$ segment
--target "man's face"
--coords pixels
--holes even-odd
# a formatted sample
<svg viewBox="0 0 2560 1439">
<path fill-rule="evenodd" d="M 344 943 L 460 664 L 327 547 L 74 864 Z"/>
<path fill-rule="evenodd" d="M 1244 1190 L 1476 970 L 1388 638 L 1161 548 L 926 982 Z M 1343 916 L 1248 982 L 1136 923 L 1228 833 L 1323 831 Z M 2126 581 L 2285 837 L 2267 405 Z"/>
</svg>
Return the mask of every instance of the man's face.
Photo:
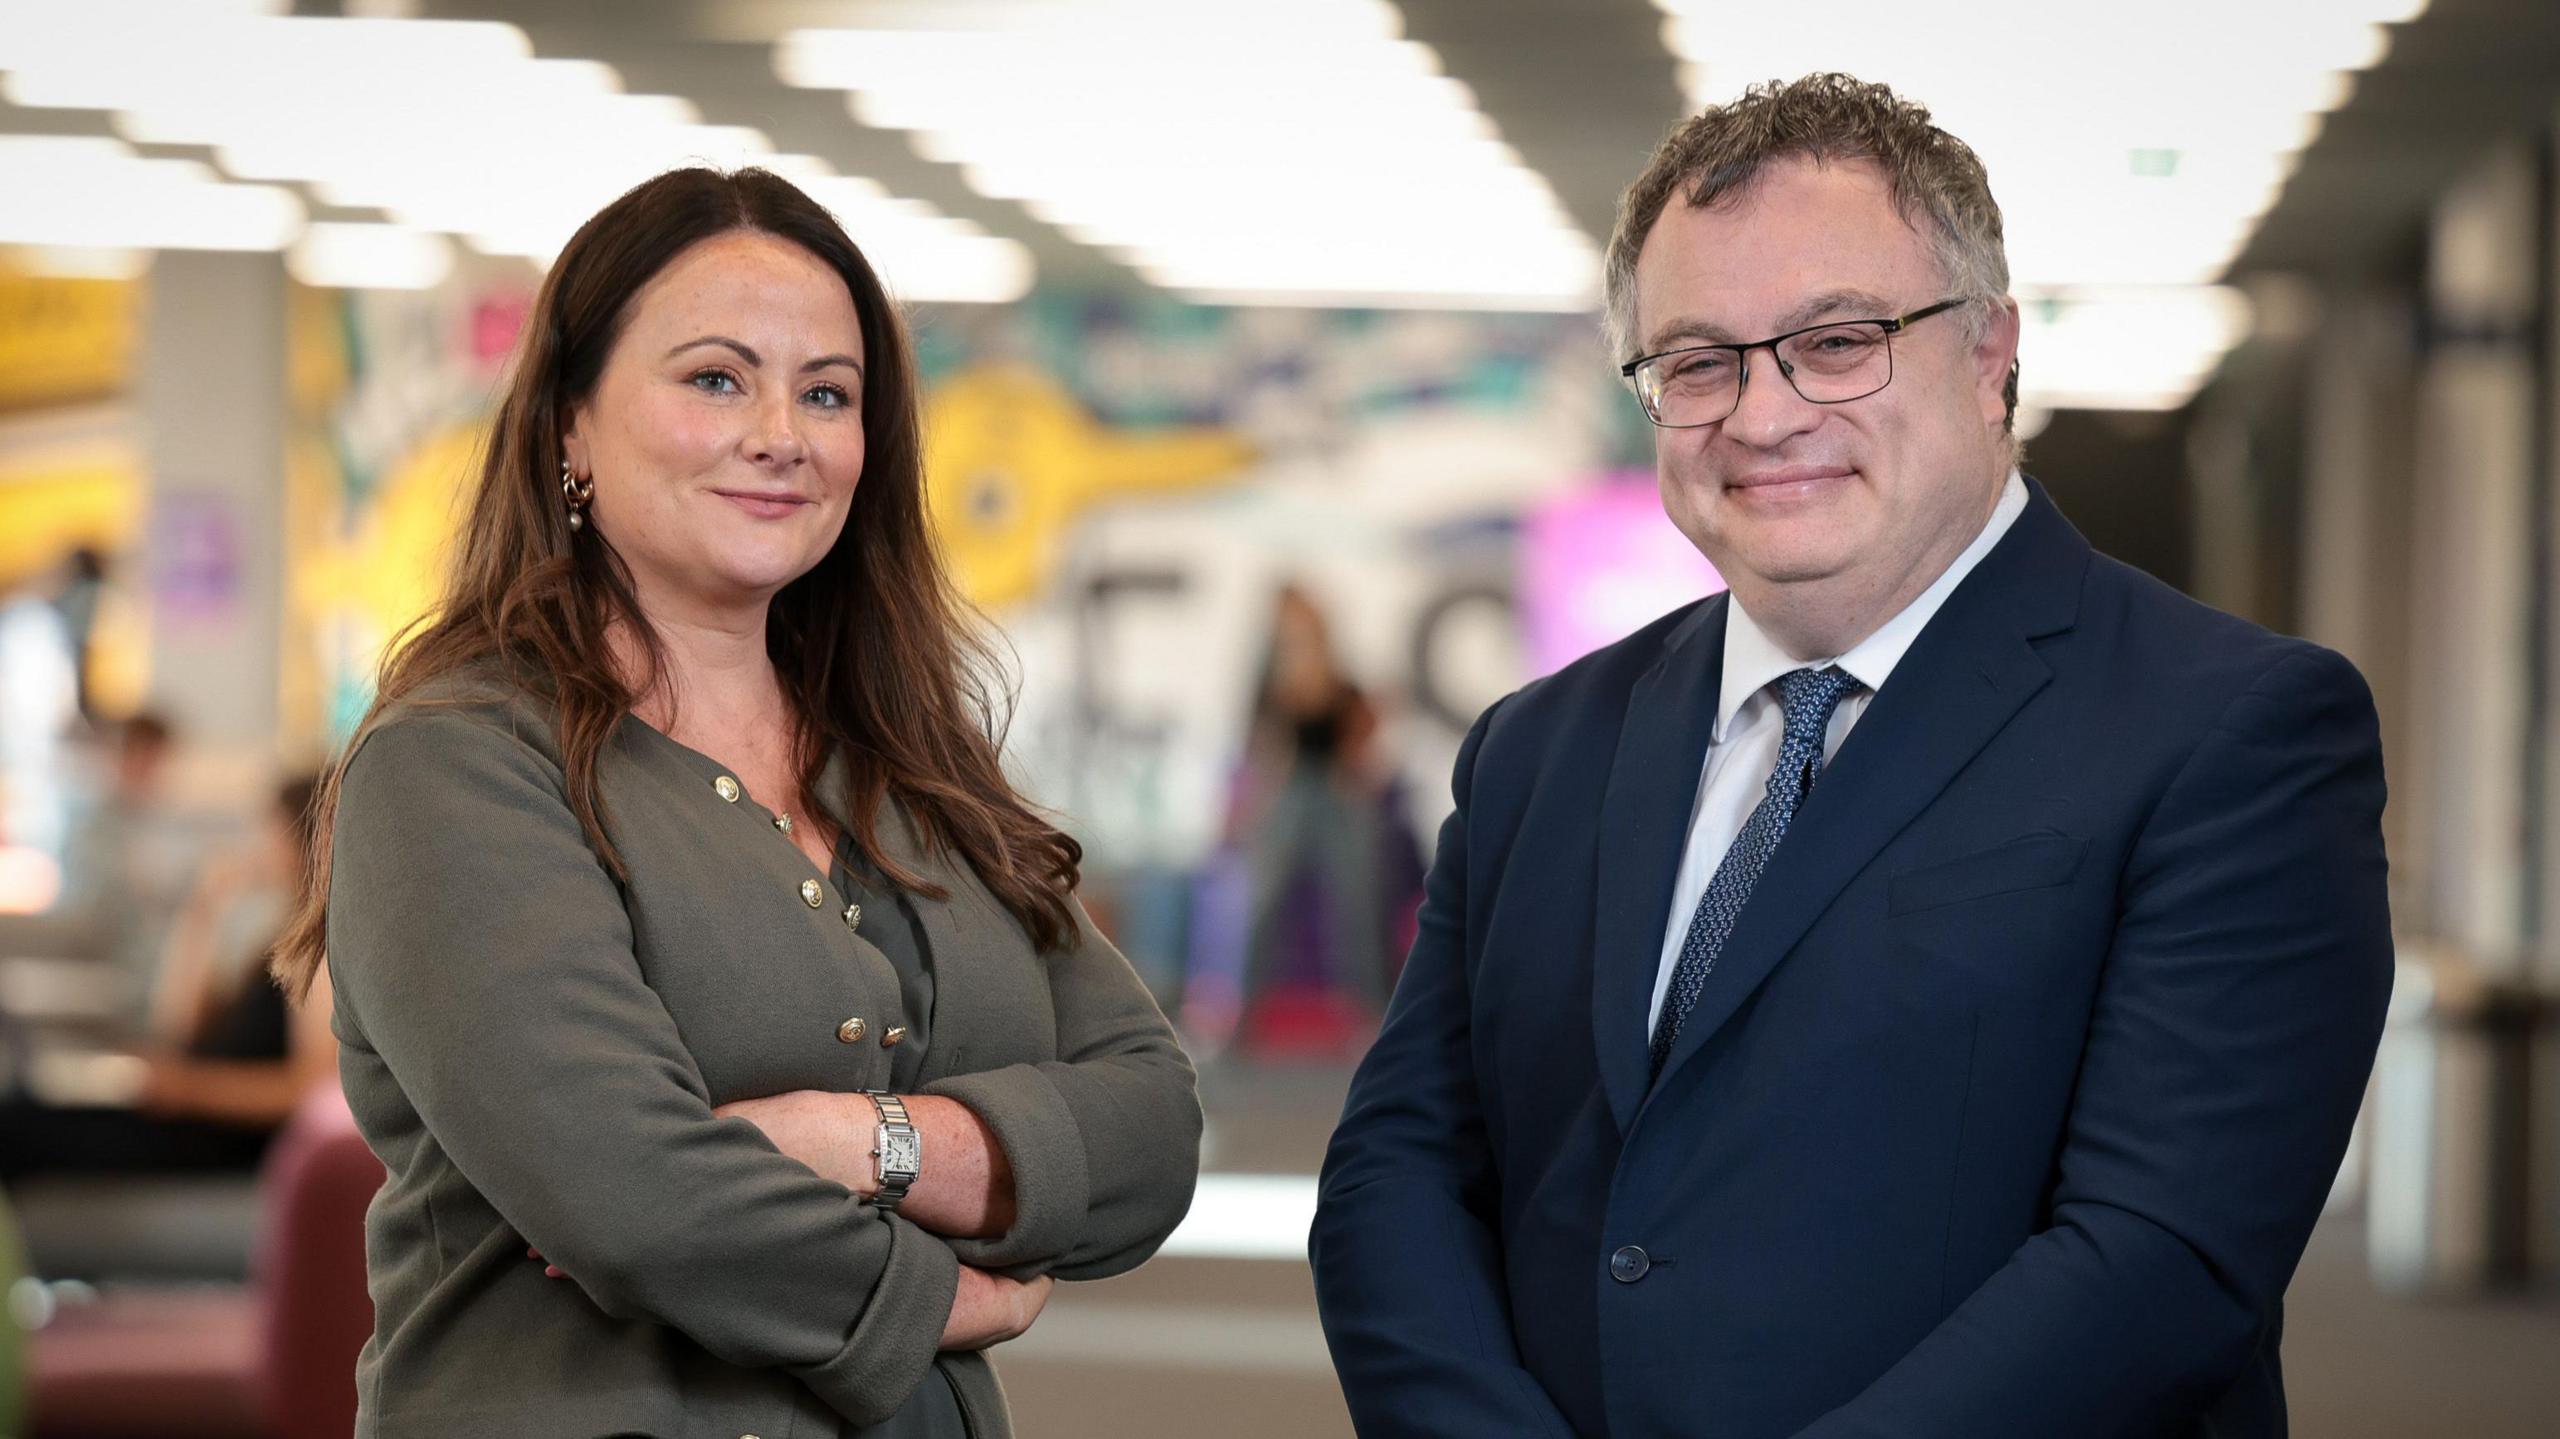
<svg viewBox="0 0 2560 1439">
<path fill-rule="evenodd" d="M 1766 349 L 1752 351 L 1737 410 L 1715 426 L 1655 430 L 1661 494 L 1670 517 L 1748 603 L 1780 594 L 1785 586 L 1828 583 L 1848 595 L 1916 594 L 1981 530 L 2008 470 L 2002 387 L 2015 350 L 2015 307 L 2003 306 L 1980 344 L 1966 343 L 1968 310 L 1959 308 L 1920 321 L 1892 340 L 1892 379 L 1884 389 L 1863 399 L 1821 406 L 1800 398 Z M 1880 171 L 1860 161 L 1826 166 L 1797 160 L 1774 163 L 1738 201 L 1697 208 L 1675 196 L 1646 239 L 1635 270 L 1635 328 L 1643 355 L 1691 344 L 1748 342 L 1824 321 L 1900 316 L 1946 298 L 1944 277 L 1924 241 L 1897 212 Z"/>
</svg>

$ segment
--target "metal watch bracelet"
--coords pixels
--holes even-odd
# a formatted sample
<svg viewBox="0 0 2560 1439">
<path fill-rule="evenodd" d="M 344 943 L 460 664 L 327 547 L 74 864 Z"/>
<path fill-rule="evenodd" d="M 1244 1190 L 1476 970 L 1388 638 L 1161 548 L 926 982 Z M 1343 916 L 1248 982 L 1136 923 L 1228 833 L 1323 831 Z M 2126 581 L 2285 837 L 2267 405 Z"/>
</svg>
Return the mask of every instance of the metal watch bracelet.
<svg viewBox="0 0 2560 1439">
<path fill-rule="evenodd" d="M 900 1097 L 881 1091 L 863 1091 L 879 1112 L 879 1123 L 875 1129 L 872 1149 L 877 1187 L 867 1202 L 878 1208 L 893 1210 L 903 1201 L 921 1173 L 921 1137 Z"/>
</svg>

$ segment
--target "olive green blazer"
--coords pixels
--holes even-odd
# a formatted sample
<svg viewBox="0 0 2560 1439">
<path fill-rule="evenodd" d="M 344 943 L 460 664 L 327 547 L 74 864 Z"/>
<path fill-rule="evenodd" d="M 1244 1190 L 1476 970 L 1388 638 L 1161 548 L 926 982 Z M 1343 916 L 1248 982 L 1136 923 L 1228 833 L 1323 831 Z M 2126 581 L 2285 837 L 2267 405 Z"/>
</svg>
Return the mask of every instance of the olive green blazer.
<svg viewBox="0 0 2560 1439">
<path fill-rule="evenodd" d="M 881 817 L 891 856 L 950 887 L 947 902 L 916 897 L 937 981 L 923 1092 L 959 1099 L 985 1118 L 1007 1151 L 1017 1188 L 1017 1223 L 993 1241 L 945 1240 L 858 1201 L 714 1107 L 783 1091 L 886 1088 L 901 996 L 893 966 L 844 919 L 845 899 L 716 763 L 632 718 L 614 734 L 598 770 L 608 829 L 629 873 L 617 883 L 574 820 L 547 710 L 481 675 L 394 710 L 363 734 L 342 778 L 326 931 L 345 1093 L 388 1177 L 367 1218 L 367 1255 L 377 1326 L 359 1361 L 360 1439 L 609 1436 L 810 1439 L 883 1419 L 940 1363 L 976 1436 L 1011 1434 L 1000 1385 L 982 1354 L 936 1354 L 962 1262 L 1020 1275 L 1106 1277 L 1142 1263 L 1184 1216 L 1195 1184 L 1201 1121 L 1194 1073 L 1162 1015 L 1120 954 L 1084 918 L 1074 947 L 1043 955 L 966 866 L 927 852 L 894 808 Z M 819 796 L 844 811 L 840 763 Z M 529 1245 L 571 1276 L 547 1280 Z"/>
</svg>

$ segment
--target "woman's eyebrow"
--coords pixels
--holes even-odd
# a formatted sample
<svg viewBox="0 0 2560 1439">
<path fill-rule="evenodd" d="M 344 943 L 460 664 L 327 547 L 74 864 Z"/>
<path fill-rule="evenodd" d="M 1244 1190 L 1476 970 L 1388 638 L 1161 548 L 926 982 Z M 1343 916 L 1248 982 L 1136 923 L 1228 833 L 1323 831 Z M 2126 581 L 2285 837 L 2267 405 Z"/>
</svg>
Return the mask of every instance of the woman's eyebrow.
<svg viewBox="0 0 2560 1439">
<path fill-rule="evenodd" d="M 722 335 L 706 335 L 677 345 L 667 352 L 667 358 L 671 358 L 689 349 L 705 346 L 720 346 L 732 350 L 747 364 L 752 367 L 761 365 L 761 358 L 755 350 L 739 341 Z"/>
</svg>

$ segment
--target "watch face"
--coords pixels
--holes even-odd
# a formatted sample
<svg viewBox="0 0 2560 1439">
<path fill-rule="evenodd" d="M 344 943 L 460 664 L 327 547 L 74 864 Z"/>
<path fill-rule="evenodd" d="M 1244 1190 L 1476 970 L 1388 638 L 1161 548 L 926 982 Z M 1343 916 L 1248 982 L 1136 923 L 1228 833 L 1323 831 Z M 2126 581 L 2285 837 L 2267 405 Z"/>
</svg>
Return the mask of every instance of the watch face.
<svg viewBox="0 0 2560 1439">
<path fill-rule="evenodd" d="M 886 1133 L 881 1138 L 881 1168 L 885 1173 L 914 1174 L 920 1170 L 920 1137 L 914 1134 Z"/>
</svg>

